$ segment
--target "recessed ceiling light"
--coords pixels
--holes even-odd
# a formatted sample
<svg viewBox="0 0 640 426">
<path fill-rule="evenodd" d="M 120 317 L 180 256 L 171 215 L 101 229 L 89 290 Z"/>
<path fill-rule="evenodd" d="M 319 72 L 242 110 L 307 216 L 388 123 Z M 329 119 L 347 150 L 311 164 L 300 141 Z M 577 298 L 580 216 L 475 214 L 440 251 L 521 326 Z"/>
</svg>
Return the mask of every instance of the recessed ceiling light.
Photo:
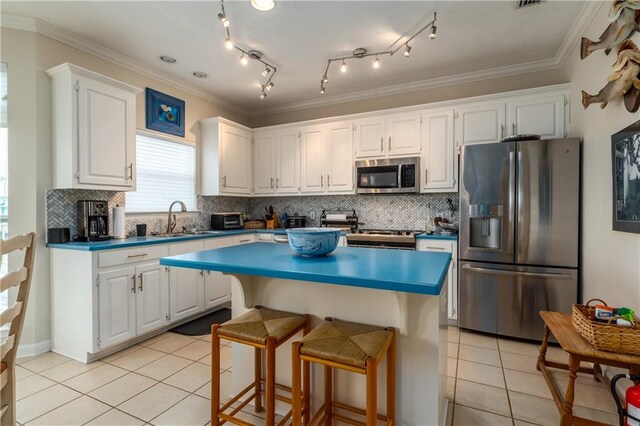
<svg viewBox="0 0 640 426">
<path fill-rule="evenodd" d="M 172 64 L 177 62 L 178 61 L 174 58 L 170 56 L 164 55 L 162 55 L 158 57 L 160 60 L 166 63 Z"/>
<path fill-rule="evenodd" d="M 256 9 L 260 11 L 269 11 L 273 9 L 275 5 L 275 0 L 251 0 L 251 5 Z"/>
<path fill-rule="evenodd" d="M 192 73 L 193 76 L 199 78 L 207 78 L 208 76 L 208 74 L 204 72 L 200 71 L 196 71 Z"/>
</svg>

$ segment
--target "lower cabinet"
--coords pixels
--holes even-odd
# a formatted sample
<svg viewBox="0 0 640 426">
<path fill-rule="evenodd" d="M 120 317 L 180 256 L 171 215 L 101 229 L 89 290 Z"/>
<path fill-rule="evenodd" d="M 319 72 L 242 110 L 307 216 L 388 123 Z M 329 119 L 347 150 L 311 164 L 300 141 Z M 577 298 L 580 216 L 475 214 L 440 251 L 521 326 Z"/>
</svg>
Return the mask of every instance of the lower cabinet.
<svg viewBox="0 0 640 426">
<path fill-rule="evenodd" d="M 136 276 L 136 330 L 137 334 L 142 334 L 159 328 L 167 324 L 168 320 L 167 314 L 169 306 L 169 291 L 168 274 L 166 268 L 158 263 L 138 266 L 135 269 Z"/>
<path fill-rule="evenodd" d="M 99 339 L 98 343 L 99 347 L 110 346 L 125 341 L 136 336 L 136 312 L 135 275 L 135 267 L 126 267 L 120 269 L 99 273 L 97 282 L 98 286 Z"/>
<path fill-rule="evenodd" d="M 451 240 L 423 239 L 419 239 L 417 243 L 417 251 L 448 252 L 452 254 L 452 260 L 450 264 L 447 277 L 448 295 L 448 318 L 451 323 L 457 323 L 458 316 L 457 312 L 458 302 L 458 290 L 457 267 L 457 242 Z"/>
<path fill-rule="evenodd" d="M 170 321 L 175 322 L 198 313 L 204 310 L 204 272 L 199 270 L 180 268 L 169 268 L 170 296 Z"/>
<path fill-rule="evenodd" d="M 230 302 L 231 298 L 230 278 L 229 276 L 217 271 L 204 271 L 204 309 L 206 310 L 220 305 L 226 302 Z M 234 245 L 232 238 L 219 238 L 217 239 L 205 240 L 204 245 L 205 250 L 226 247 Z"/>
</svg>

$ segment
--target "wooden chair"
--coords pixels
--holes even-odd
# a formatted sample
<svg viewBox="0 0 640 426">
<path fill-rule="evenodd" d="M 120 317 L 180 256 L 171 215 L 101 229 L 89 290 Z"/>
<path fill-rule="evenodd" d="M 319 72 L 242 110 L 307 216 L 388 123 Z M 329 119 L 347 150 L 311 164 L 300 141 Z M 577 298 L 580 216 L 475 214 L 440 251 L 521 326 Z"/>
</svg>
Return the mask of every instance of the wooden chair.
<svg viewBox="0 0 640 426">
<path fill-rule="evenodd" d="M 25 250 L 23 266 L 17 270 L 9 272 L 6 276 L 0 278 L 0 293 L 16 286 L 18 290 L 16 302 L 9 308 L 0 313 L 0 327 L 10 323 L 9 334 L 0 345 L 0 425 L 16 425 L 15 396 L 15 366 L 16 354 L 20 338 L 29 295 L 30 284 L 33 272 L 35 250 L 36 234 L 30 233 L 25 235 L 15 236 L 6 240 L 0 240 L 0 257 L 18 250 Z"/>
<path fill-rule="evenodd" d="M 293 411 L 292 416 L 293 426 L 331 425 L 334 420 L 352 425 L 375 426 L 380 420 L 387 426 L 395 425 L 396 405 L 396 340 L 395 329 L 391 327 L 381 327 L 344 321 L 333 318 L 326 318 L 323 322 L 300 341 L 292 343 L 292 399 Z M 357 408 L 333 399 L 333 368 L 366 375 L 366 409 Z M 311 362 L 324 365 L 324 402 L 313 417 L 309 419 L 310 394 L 302 391 L 300 372 L 301 363 Z M 379 414 L 377 405 L 378 393 L 377 370 L 386 353 L 387 358 L 386 381 L 386 415 Z M 365 423 L 354 419 L 353 415 L 364 417 Z M 339 411 L 352 413 L 348 418 Z"/>
</svg>

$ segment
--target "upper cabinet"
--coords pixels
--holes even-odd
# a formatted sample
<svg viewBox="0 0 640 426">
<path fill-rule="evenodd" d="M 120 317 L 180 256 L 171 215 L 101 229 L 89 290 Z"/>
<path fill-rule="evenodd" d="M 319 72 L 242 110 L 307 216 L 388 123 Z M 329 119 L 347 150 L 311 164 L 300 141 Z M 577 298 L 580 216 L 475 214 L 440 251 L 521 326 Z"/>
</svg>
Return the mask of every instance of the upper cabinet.
<svg viewBox="0 0 640 426">
<path fill-rule="evenodd" d="M 565 111 L 566 97 L 563 95 L 551 95 L 551 96 L 515 98 L 508 103 L 510 126 L 510 135 L 523 134 L 534 134 L 539 135 L 544 139 L 565 137 Z"/>
<path fill-rule="evenodd" d="M 359 159 L 377 157 L 418 155 L 421 150 L 421 137 L 420 133 L 421 119 L 420 113 L 396 114 L 374 118 L 355 121 L 355 158 Z"/>
<path fill-rule="evenodd" d="M 326 192 L 325 169 L 327 154 L 326 130 L 322 125 L 305 127 L 300 130 L 301 162 L 301 191 L 307 193 L 321 193 Z"/>
<path fill-rule="evenodd" d="M 503 137 L 507 136 L 505 127 L 506 103 L 502 102 L 498 103 L 488 103 L 472 104 L 456 109 L 455 139 L 458 146 L 470 144 L 499 142 Z"/>
<path fill-rule="evenodd" d="M 257 194 L 272 194 L 276 192 L 276 144 L 275 133 L 271 132 L 254 132 L 254 192 Z"/>
<path fill-rule="evenodd" d="M 136 167 L 135 153 L 136 123 L 136 94 L 142 90 L 71 64 L 65 63 L 46 71 L 52 80 L 54 145 L 54 188 L 69 188 L 132 191 L 136 189 L 135 179 Z"/>
<path fill-rule="evenodd" d="M 297 129 L 287 129 L 274 132 L 254 131 L 254 191 L 255 195 L 266 194 L 292 194 L 300 191 L 300 146 Z"/>
<path fill-rule="evenodd" d="M 422 171 L 424 175 L 421 184 L 421 192 L 443 192 L 454 191 L 458 188 L 456 184 L 457 174 L 457 158 L 454 137 L 454 110 L 443 110 L 441 111 L 428 111 L 422 114 L 422 139 L 424 146 L 422 160 Z"/>
<path fill-rule="evenodd" d="M 200 120 L 202 142 L 201 167 L 202 183 L 201 187 L 202 195 L 220 195 L 245 196 L 252 193 L 252 153 L 251 130 L 242 126 L 218 117 Z"/>
</svg>

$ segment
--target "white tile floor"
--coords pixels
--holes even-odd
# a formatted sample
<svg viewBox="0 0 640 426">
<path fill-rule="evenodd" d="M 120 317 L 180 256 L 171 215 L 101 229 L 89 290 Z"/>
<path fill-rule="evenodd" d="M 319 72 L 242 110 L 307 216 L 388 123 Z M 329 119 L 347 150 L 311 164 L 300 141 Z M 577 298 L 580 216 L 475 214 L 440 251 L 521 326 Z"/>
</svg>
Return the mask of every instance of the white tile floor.
<svg viewBox="0 0 640 426">
<path fill-rule="evenodd" d="M 191 337 L 170 333 L 165 333 L 88 365 L 83 364 L 53 353 L 47 353 L 31 359 L 21 359 L 17 368 L 17 419 L 22 424 L 61 425 L 205 425 L 209 422 L 210 374 L 210 336 Z M 450 421 L 454 425 L 559 425 L 559 416 L 543 377 L 534 367 L 538 350 L 537 345 L 471 333 L 450 326 L 449 338 L 448 395 L 452 402 Z M 575 411 L 579 415 L 613 424 L 617 422 L 614 403 L 605 387 L 587 376 L 580 375 L 578 380 Z M 231 348 L 224 346 L 221 355 L 222 395 L 228 394 L 231 375 Z M 248 408 L 242 415 L 246 421 L 263 425 L 263 420 Z M 564 360 L 565 354 L 557 348 L 550 348 L 549 356 L 557 360 Z M 563 390 L 567 383 L 566 373 L 558 371 L 557 375 L 560 386 Z"/>
</svg>

